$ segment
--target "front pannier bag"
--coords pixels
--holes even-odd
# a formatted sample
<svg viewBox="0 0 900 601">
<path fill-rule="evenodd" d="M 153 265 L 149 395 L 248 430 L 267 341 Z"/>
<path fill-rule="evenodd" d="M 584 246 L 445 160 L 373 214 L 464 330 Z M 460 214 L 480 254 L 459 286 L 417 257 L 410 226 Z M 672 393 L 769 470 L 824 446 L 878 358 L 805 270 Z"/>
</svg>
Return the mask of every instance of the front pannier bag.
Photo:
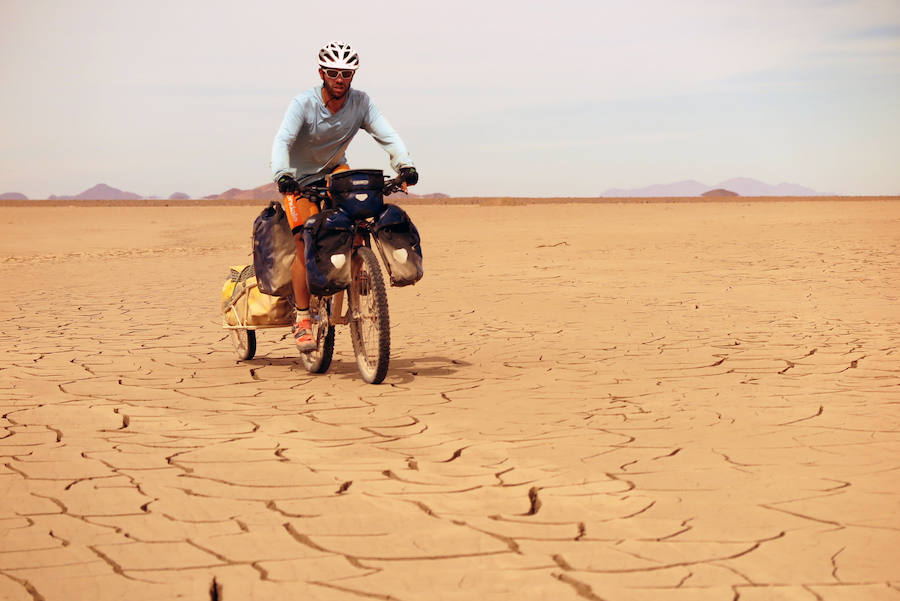
<svg viewBox="0 0 900 601">
<path fill-rule="evenodd" d="M 352 221 L 342 212 L 331 209 L 326 209 L 308 219 L 303 226 L 303 237 L 305 245 L 305 260 L 307 271 L 307 282 L 310 293 L 319 296 L 330 296 L 348 287 L 351 280 L 351 262 L 350 257 L 355 231 Z"/>
<path fill-rule="evenodd" d="M 352 218 L 360 218 L 373 217 L 379 214 L 383 208 L 383 197 L 384 179 L 382 170 L 369 170 L 361 169 L 341 172 L 331 175 L 330 191 L 334 204 L 334 208 L 339 208 Z"/>
<path fill-rule="evenodd" d="M 261 212 L 253 223 L 253 261 L 259 289 L 264 294 L 279 296 L 290 296 L 292 292 L 292 266 L 296 253 L 296 246 L 283 209 L 279 202 L 274 201 Z"/>
<path fill-rule="evenodd" d="M 390 276 L 392 286 L 404 286 L 416 283 L 423 277 L 423 260 L 420 235 L 406 212 L 396 205 L 385 204 L 385 209 L 378 217 L 374 229 L 375 239 Z"/>
</svg>

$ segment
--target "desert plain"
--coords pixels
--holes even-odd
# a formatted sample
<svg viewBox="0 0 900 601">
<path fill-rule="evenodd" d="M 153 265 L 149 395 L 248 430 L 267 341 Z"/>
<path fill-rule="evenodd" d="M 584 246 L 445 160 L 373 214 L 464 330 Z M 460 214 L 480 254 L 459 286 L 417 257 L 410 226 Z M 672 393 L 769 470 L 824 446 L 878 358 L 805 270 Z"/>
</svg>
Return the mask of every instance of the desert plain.
<svg viewBox="0 0 900 601">
<path fill-rule="evenodd" d="M 366 385 L 358 375 L 347 328 L 339 326 L 335 361 L 326 375 L 305 372 L 285 328 L 260 331 L 256 359 L 238 362 L 221 322 L 221 287 L 230 265 L 250 263 L 250 225 L 260 206 L 0 206 L 0 599 L 13 601 L 102 600 L 586 599 L 608 601 L 669 600 L 900 600 L 900 200 L 739 200 L 709 202 L 409 204 L 407 208 L 422 233 L 426 276 L 415 287 L 389 289 L 392 342 L 390 371 L 383 385 Z"/>
</svg>

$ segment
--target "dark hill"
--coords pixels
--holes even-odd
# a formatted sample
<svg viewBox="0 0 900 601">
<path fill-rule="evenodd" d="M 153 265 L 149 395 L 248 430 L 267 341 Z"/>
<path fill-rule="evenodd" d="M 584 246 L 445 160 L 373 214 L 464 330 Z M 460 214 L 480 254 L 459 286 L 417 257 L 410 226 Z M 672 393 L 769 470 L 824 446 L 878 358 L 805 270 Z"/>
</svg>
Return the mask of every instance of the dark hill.
<svg viewBox="0 0 900 601">
<path fill-rule="evenodd" d="M 144 198 L 137 194 L 120 190 L 107 185 L 102 182 L 77 195 L 71 196 L 66 195 L 60 196 L 50 196 L 50 200 L 141 200 Z"/>
<path fill-rule="evenodd" d="M 0 200 L 29 200 L 26 195 L 19 193 L 12 192 L 0 194 Z"/>
<path fill-rule="evenodd" d="M 737 193 L 723 188 L 719 188 L 710 190 L 702 194 L 703 197 L 732 197 L 741 196 Z"/>
</svg>

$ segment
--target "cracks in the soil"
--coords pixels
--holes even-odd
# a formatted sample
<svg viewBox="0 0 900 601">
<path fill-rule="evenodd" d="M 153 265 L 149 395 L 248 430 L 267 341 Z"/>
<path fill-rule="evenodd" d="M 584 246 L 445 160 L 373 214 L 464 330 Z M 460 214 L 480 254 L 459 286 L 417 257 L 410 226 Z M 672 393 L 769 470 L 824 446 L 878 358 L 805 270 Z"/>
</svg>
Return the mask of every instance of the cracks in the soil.
<svg viewBox="0 0 900 601">
<path fill-rule="evenodd" d="M 62 547 L 68 547 L 71 543 L 70 541 L 54 533 L 52 529 L 48 533 L 50 537 L 60 541 Z"/>
<path fill-rule="evenodd" d="M 626 489 L 622 491 L 617 491 L 618 494 L 623 494 L 632 491 L 636 489 L 636 484 L 632 481 L 612 473 L 607 472 L 605 475 L 612 480 L 626 484 Z"/>
<path fill-rule="evenodd" d="M 19 584 L 31 597 L 33 601 L 45 601 L 45 598 L 27 579 L 12 575 L 0 569 L 0 574 Z"/>
<path fill-rule="evenodd" d="M 578 528 L 578 533 L 574 540 L 579 541 L 583 539 L 586 535 L 586 527 L 584 522 L 578 522 L 577 526 Z"/>
<path fill-rule="evenodd" d="M 823 415 L 824 411 L 824 405 L 819 405 L 817 412 L 811 415 L 806 417 L 777 424 L 774 425 L 779 426 L 784 426 L 794 424 L 805 421 L 810 420 Z"/>
<path fill-rule="evenodd" d="M 485 535 L 500 541 L 505 544 L 512 553 L 520 555 L 522 554 L 520 547 L 516 540 L 512 537 L 503 535 L 479 528 L 467 523 L 464 521 L 454 520 L 451 522 L 455 525 L 467 527 Z"/>
<path fill-rule="evenodd" d="M 270 500 L 266 502 L 265 507 L 270 510 L 275 512 L 285 517 L 292 518 L 316 518 L 321 517 L 321 514 L 303 514 L 291 513 L 284 510 L 280 508 L 274 500 Z"/>
<path fill-rule="evenodd" d="M 410 500 L 405 500 L 406 502 L 411 504 L 417 507 L 427 515 L 431 517 L 439 518 L 439 516 L 428 506 L 424 503 L 420 501 Z"/>
<path fill-rule="evenodd" d="M 846 547 L 841 547 L 838 551 L 831 556 L 830 559 L 832 567 L 832 577 L 838 582 L 842 582 L 838 574 L 838 570 L 837 559 L 840 554 L 844 551 Z"/>
<path fill-rule="evenodd" d="M 813 517 L 811 516 L 766 504 L 760 504 L 759 506 L 770 510 L 779 512 L 794 516 L 799 518 L 830 525 L 835 526 L 839 529 L 843 529 L 846 527 L 844 524 L 830 520 Z M 811 498 L 817 498 L 816 496 Z M 784 502 L 790 502 L 789 500 Z"/>
<path fill-rule="evenodd" d="M 451 553 L 435 555 L 401 556 L 355 556 L 325 548 L 315 542 L 308 536 L 297 531 L 291 523 L 287 522 L 283 524 L 284 529 L 299 543 L 320 552 L 342 557 L 359 569 L 380 571 L 360 563 L 365 560 L 384 562 L 429 561 L 434 561 L 469 558 L 486 557 L 512 553 L 509 549 L 505 550 L 465 553 Z"/>
<path fill-rule="evenodd" d="M 310 584 L 327 588 L 348 594 L 371 599 L 377 599 L 383 601 L 402 601 L 400 598 L 387 594 L 372 593 L 334 584 L 334 583 L 319 581 L 309 581 Z"/>
<path fill-rule="evenodd" d="M 366 571 L 370 574 L 380 572 L 381 568 L 374 568 L 364 565 L 358 557 L 327 549 L 317 544 L 308 536 L 297 531 L 291 523 L 285 522 L 282 526 L 294 540 L 303 545 L 319 552 L 342 557 L 355 568 Z"/>
<path fill-rule="evenodd" d="M 537 514 L 541 507 L 542 503 L 539 497 L 539 487 L 531 487 L 528 492 L 530 507 L 528 511 L 521 515 L 526 515 L 531 516 Z"/>
<path fill-rule="evenodd" d="M 515 470 L 514 466 L 500 471 L 495 473 L 494 472 L 494 476 L 499 482 L 499 486 L 504 487 L 515 487 L 520 486 L 534 482 L 533 479 L 515 482 L 506 482 L 502 476 Z"/>
<path fill-rule="evenodd" d="M 455 450 L 450 458 L 439 462 L 442 463 L 448 463 L 453 461 L 461 456 L 464 450 L 468 448 L 468 445 Z"/>
<path fill-rule="evenodd" d="M 738 462 L 732 459 L 728 454 L 712 449 L 712 452 L 722 457 L 725 462 L 733 466 L 738 471 L 751 474 L 756 472 L 752 470 L 741 469 L 747 467 L 758 467 L 764 464 L 747 464 Z"/>
<path fill-rule="evenodd" d="M 139 582 L 145 582 L 147 581 L 128 575 L 122 566 L 116 562 L 110 557 L 92 545 L 87 545 L 87 548 L 92 552 L 112 569 L 114 573 L 127 579 Z"/>
<path fill-rule="evenodd" d="M 709 564 L 715 562 L 726 561 L 742 557 L 759 549 L 765 543 L 780 539 L 786 536 L 786 532 L 782 531 L 775 535 L 767 538 L 757 540 L 747 548 L 727 556 L 708 558 L 690 561 L 686 561 L 670 563 L 661 563 L 658 565 L 635 568 L 607 569 L 583 569 L 582 571 L 593 573 L 613 574 L 636 573 L 656 571 L 679 567 L 684 567 L 696 565 Z M 650 560 L 637 554 L 631 553 L 627 553 L 635 557 L 649 561 Z"/>
<path fill-rule="evenodd" d="M 121 415 L 122 421 L 122 426 L 116 430 L 123 430 L 128 428 L 130 424 L 130 419 L 129 415 L 121 412 L 121 408 L 117 407 L 113 409 L 114 413 Z"/>
<path fill-rule="evenodd" d="M 653 539 L 649 539 L 657 542 L 661 542 L 673 539 L 693 529 L 693 528 L 689 523 L 695 518 L 689 518 L 681 522 L 681 528 L 674 532 L 670 534 L 660 537 Z"/>
<path fill-rule="evenodd" d="M 747 584 L 756 584 L 753 580 L 743 573 L 737 569 L 730 565 L 723 563 L 722 564 L 716 563 L 711 563 L 711 565 L 727 570 L 746 581 Z"/>
<path fill-rule="evenodd" d="M 788 371 L 796 366 L 796 364 L 790 360 L 782 359 L 782 361 L 783 361 L 787 364 L 785 368 L 777 372 L 779 375 L 783 375 Z"/>
<path fill-rule="evenodd" d="M 679 447 L 668 453 L 659 456 L 653 457 L 652 456 L 651 460 L 657 460 L 675 456 L 676 455 L 683 450 Z"/>
<path fill-rule="evenodd" d="M 572 587 L 578 596 L 593 601 L 606 601 L 594 593 L 591 586 L 572 577 L 564 573 L 553 573 L 552 577 Z"/>
<path fill-rule="evenodd" d="M 554 554 L 551 558 L 557 566 L 566 571 L 573 571 L 575 570 L 565 559 L 562 555 L 558 554 Z"/>
<path fill-rule="evenodd" d="M 864 356 L 858 358 L 851 361 L 850 365 L 846 368 L 836 373 L 842 373 L 849 370 L 850 369 L 856 369 L 858 366 L 859 361 L 866 358 L 865 354 Z"/>
</svg>

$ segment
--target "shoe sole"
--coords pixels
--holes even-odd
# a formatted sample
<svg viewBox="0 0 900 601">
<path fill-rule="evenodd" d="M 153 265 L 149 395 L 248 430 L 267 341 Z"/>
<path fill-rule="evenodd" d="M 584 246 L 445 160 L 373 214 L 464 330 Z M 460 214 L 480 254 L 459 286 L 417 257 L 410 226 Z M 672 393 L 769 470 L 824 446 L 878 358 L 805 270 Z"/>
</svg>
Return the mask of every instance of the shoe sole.
<svg viewBox="0 0 900 601">
<path fill-rule="evenodd" d="M 298 349 L 302 352 L 310 352 L 316 350 L 317 346 L 314 341 L 308 341 L 310 342 L 302 343 L 298 342 L 297 345 Z"/>
</svg>

